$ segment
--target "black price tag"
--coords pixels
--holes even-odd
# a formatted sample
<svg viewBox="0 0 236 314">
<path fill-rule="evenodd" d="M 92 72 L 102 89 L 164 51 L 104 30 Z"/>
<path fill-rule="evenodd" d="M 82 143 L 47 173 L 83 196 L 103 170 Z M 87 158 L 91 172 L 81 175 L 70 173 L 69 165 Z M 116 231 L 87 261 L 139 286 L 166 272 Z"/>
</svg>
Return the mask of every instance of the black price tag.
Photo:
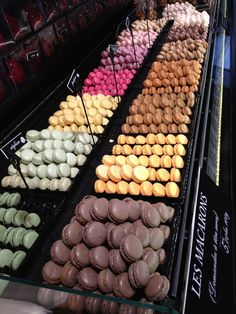
<svg viewBox="0 0 236 314">
<path fill-rule="evenodd" d="M 32 51 L 26 54 L 27 61 L 30 62 L 34 59 L 40 56 L 40 52 L 37 50 L 33 50 L 35 51 Z"/>
<path fill-rule="evenodd" d="M 130 19 L 131 18 L 127 17 L 125 23 L 126 27 L 129 28 L 130 28 Z"/>
<path fill-rule="evenodd" d="M 77 93 L 80 85 L 80 76 L 78 72 L 74 69 L 67 84 L 67 88 L 73 93 Z"/>
<path fill-rule="evenodd" d="M 66 26 L 64 24 L 62 27 L 58 28 L 58 34 L 64 38 L 66 38 L 67 34 L 68 34 L 68 30 Z"/>
<path fill-rule="evenodd" d="M 14 138 L 9 141 L 3 146 L 0 149 L 1 152 L 7 160 L 12 159 L 12 157 L 16 157 L 17 159 L 17 155 L 14 154 L 23 146 L 27 143 L 27 139 L 22 135 L 22 132 L 19 133 L 19 134 L 14 137 Z"/>
<path fill-rule="evenodd" d="M 117 55 L 119 47 L 117 46 L 119 45 L 109 45 L 109 50 L 110 54 L 115 55 Z"/>
<path fill-rule="evenodd" d="M 147 4 L 146 1 L 142 8 L 144 14 L 146 15 L 147 11 Z"/>
</svg>

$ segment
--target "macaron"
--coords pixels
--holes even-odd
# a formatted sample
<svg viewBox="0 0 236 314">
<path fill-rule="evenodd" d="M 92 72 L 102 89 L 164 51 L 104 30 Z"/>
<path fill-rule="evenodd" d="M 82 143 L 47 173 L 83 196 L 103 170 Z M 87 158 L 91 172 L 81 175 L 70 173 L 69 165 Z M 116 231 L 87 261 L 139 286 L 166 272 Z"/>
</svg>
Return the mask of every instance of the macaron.
<svg viewBox="0 0 236 314">
<path fill-rule="evenodd" d="M 81 268 L 86 267 L 90 265 L 90 251 L 88 247 L 83 243 L 79 243 L 72 248 L 70 255 L 70 259 L 73 265 L 80 269 Z"/>
<path fill-rule="evenodd" d="M 77 279 L 79 272 L 77 268 L 69 261 L 63 266 L 63 267 L 61 271 L 60 278 L 62 284 L 66 287 L 73 287 L 77 283 Z"/>
<path fill-rule="evenodd" d="M 107 219 L 108 215 L 109 201 L 105 198 L 96 198 L 91 207 L 91 216 L 94 220 L 99 221 L 103 221 Z"/>
<path fill-rule="evenodd" d="M 121 223 L 126 221 L 129 217 L 129 209 L 127 205 L 124 201 L 116 199 L 112 199 L 109 204 L 108 215 L 109 220 L 115 223 Z"/>
<path fill-rule="evenodd" d="M 107 268 L 109 264 L 108 262 L 109 252 L 107 248 L 103 246 L 98 246 L 96 247 L 91 249 L 90 252 L 90 263 L 93 267 L 94 268 L 98 270 L 103 270 Z"/>
<path fill-rule="evenodd" d="M 150 247 L 154 250 L 156 250 L 162 247 L 164 243 L 164 234 L 162 230 L 158 228 L 151 228 L 153 229 L 149 229 L 150 235 Z"/>
<path fill-rule="evenodd" d="M 160 259 L 158 253 L 151 249 L 152 250 L 145 251 L 142 256 L 142 261 L 143 259 L 146 263 L 148 267 L 149 271 L 150 274 L 154 273 L 157 269 L 160 263 Z"/>
<path fill-rule="evenodd" d="M 36 231 L 32 230 L 27 230 L 25 234 L 23 236 L 22 242 L 24 247 L 28 249 L 30 249 L 38 238 L 39 236 L 39 235 Z"/>
<path fill-rule="evenodd" d="M 152 206 L 146 207 L 144 203 L 142 206 L 141 204 L 141 218 L 145 226 L 150 227 L 158 227 L 160 224 L 160 215 L 159 213 L 154 206 Z"/>
<path fill-rule="evenodd" d="M 50 250 L 50 254 L 53 261 L 60 265 L 63 265 L 70 260 L 70 258 L 71 250 L 64 244 L 62 240 L 58 240 L 54 242 Z"/>
<path fill-rule="evenodd" d="M 160 301 L 164 299 L 168 293 L 169 289 L 169 281 L 166 277 L 161 275 L 158 273 L 154 273 L 150 278 L 150 279 L 144 291 L 145 291 L 145 295 L 149 301 Z"/>
<path fill-rule="evenodd" d="M 140 289 L 144 287 L 148 284 L 150 278 L 149 269 L 147 264 L 144 260 L 140 260 L 133 263 L 129 266 L 128 273 L 129 281 L 131 285 L 134 289 Z"/>
<path fill-rule="evenodd" d="M 141 242 L 137 236 L 130 234 L 123 238 L 120 245 L 120 252 L 122 257 L 126 262 L 131 263 L 136 261 L 140 259 L 143 253 L 143 247 Z"/>
<path fill-rule="evenodd" d="M 94 291 L 97 289 L 98 285 L 98 274 L 95 270 L 90 267 L 85 267 L 79 272 L 78 277 L 78 283 L 79 287 L 83 290 Z"/>
<path fill-rule="evenodd" d="M 128 273 L 126 272 L 119 274 L 115 279 L 113 288 L 113 292 L 115 296 L 123 298 L 130 299 L 133 297 L 135 293 L 135 289 L 133 289 L 131 285 L 130 285 Z"/>
<path fill-rule="evenodd" d="M 75 221 L 68 224 L 65 226 L 64 227 L 62 231 L 62 240 L 65 245 L 69 247 L 75 246 L 76 245 L 81 242 L 82 239 L 83 229 L 82 225 L 79 222 Z"/>
<path fill-rule="evenodd" d="M 115 276 L 112 271 L 108 268 L 99 272 L 98 277 L 98 286 L 101 292 L 106 293 L 111 293 L 113 290 L 113 286 L 115 278 Z"/>
<path fill-rule="evenodd" d="M 101 245 L 105 242 L 107 234 L 107 232 L 105 226 L 100 222 L 94 221 L 92 221 L 87 223 L 83 230 L 83 239 L 85 243 L 86 244 L 90 247 L 95 247 Z"/>
<path fill-rule="evenodd" d="M 120 251 L 119 249 L 113 249 L 109 251 L 109 266 L 113 273 L 118 274 L 127 271 L 127 265 L 126 263 L 121 256 Z"/>
<path fill-rule="evenodd" d="M 21 250 L 18 251 L 17 251 L 13 254 L 11 263 L 10 268 L 14 271 L 15 271 L 19 268 L 26 256 L 27 255 L 26 252 L 25 252 Z"/>
<path fill-rule="evenodd" d="M 42 270 L 42 274 L 44 281 L 50 284 L 59 284 L 60 282 L 60 277 L 62 269 L 62 266 L 60 266 L 52 261 L 49 261 L 44 265 Z"/>
</svg>

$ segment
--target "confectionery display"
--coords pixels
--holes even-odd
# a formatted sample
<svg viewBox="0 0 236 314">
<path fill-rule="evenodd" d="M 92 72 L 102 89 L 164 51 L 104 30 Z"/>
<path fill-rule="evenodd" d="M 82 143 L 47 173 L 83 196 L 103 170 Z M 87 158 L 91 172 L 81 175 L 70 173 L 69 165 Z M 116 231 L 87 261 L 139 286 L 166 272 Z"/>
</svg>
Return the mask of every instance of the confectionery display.
<svg viewBox="0 0 236 314">
<path fill-rule="evenodd" d="M 114 198 L 110 200 L 87 195 L 77 205 L 73 216 L 69 224 L 65 225 L 61 233 L 61 239 L 54 242 L 50 250 L 51 260 L 44 265 L 42 272 L 44 281 L 49 284 L 60 284 L 74 289 L 92 291 L 128 299 L 134 298 L 141 289 L 148 301 L 159 301 L 165 298 L 168 292 L 170 284 L 166 276 L 159 273 L 159 265 L 165 264 L 166 256 L 163 248 L 169 239 L 171 230 L 168 224 L 172 221 L 175 214 L 175 209 L 162 203 L 153 204 L 139 200 L 138 201 L 128 198 L 121 200 Z M 47 301 L 39 291 L 39 303 L 45 305 Z M 69 297 L 67 306 L 70 306 Z"/>
<path fill-rule="evenodd" d="M 211 145 L 206 141 L 209 132 L 207 119 L 214 122 L 212 95 L 207 89 L 211 86 L 209 75 L 216 76 L 214 63 L 218 22 L 212 23 L 221 5 L 203 0 L 144 0 L 123 1 L 36 0 L 19 4 L 20 13 L 14 13 L 8 6 L 0 8 L 0 20 L 5 29 L 0 31 L 0 49 L 5 52 L 1 59 L 0 88 L 0 103 L 14 90 L 27 95 L 27 85 L 31 80 L 32 88 L 28 91 L 36 99 L 33 111 L 25 107 L 25 119 L 8 125 L 9 135 L 0 138 L 0 152 L 3 159 L 0 175 L 0 274 L 14 277 L 14 281 L 0 287 L 0 308 L 6 312 L 59 313 L 129 314 L 160 313 L 174 310 L 179 311 L 182 305 L 178 295 L 189 290 L 191 273 L 196 265 L 190 263 L 194 257 L 194 243 L 201 244 L 205 251 L 197 262 L 205 267 L 207 254 L 214 259 L 203 239 L 196 241 L 198 212 L 202 201 L 205 207 L 204 234 L 213 235 L 213 249 L 220 243 L 210 231 L 212 198 L 204 195 L 207 185 L 205 178 L 205 162 L 199 167 Z M 23 302 L 24 289 L 12 296 L 17 300 L 7 301 L 17 283 L 17 277 L 35 286 L 27 298 L 35 303 Z M 219 215 L 217 208 L 214 212 L 219 234 L 231 232 L 227 216 Z M 95 30 L 105 32 L 106 27 L 108 36 L 100 43 L 90 36 Z M 118 22 L 116 15 L 119 6 L 132 11 Z M 55 72 L 55 84 L 50 84 L 46 73 L 51 65 Z M 6 39 L 10 36 L 15 44 L 13 49 L 5 50 Z M 217 250 L 218 267 L 222 267 L 221 252 Z M 64 77 L 60 75 L 60 61 L 64 60 Z M 42 95 L 36 95 L 34 84 L 42 88 Z M 111 28 L 101 22 L 108 15 Z M 94 58 L 91 66 L 88 58 Z"/>
<path fill-rule="evenodd" d="M 18 207 L 21 201 L 21 195 L 18 193 L 13 193 L 5 192 L 0 195 L 0 248 L 0 269 L 6 269 L 16 271 L 20 266 L 26 257 L 27 256 L 27 252 L 33 245 L 39 236 L 39 233 L 37 232 L 37 228 L 41 223 L 41 219 L 38 214 L 24 210 L 18 208 L 22 207 Z"/>
<path fill-rule="evenodd" d="M 98 138 L 87 133 L 61 132 L 56 130 L 50 131 L 46 129 L 40 130 L 42 131 L 32 130 L 27 131 L 26 136 L 27 142 L 16 154 L 20 157 L 21 161 L 20 168 L 30 189 L 35 189 L 57 191 L 67 191 L 71 184 L 73 179 L 78 174 L 80 169 L 86 161 L 88 155 L 91 153 L 93 145 L 97 142 Z M 25 184 L 18 171 L 12 164 L 8 168 L 8 176 L 6 176 L 2 179 L 1 184 L 3 187 L 26 188 Z"/>
</svg>

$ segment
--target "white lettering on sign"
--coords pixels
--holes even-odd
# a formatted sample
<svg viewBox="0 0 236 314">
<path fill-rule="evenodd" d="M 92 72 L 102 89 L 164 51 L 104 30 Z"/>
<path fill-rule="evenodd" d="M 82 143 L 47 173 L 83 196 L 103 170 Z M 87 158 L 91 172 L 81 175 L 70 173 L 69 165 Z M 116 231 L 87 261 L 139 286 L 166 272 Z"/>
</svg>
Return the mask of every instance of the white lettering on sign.
<svg viewBox="0 0 236 314">
<path fill-rule="evenodd" d="M 196 222 L 197 229 L 196 230 L 196 234 L 197 236 L 196 241 L 196 245 L 194 249 L 194 261 L 193 270 L 192 285 L 191 289 L 197 296 L 200 300 L 201 295 L 202 275 L 203 260 L 204 254 L 205 231 L 206 227 L 207 204 L 207 198 L 201 191 L 200 196 L 200 202 L 198 210 L 198 214 Z"/>
<path fill-rule="evenodd" d="M 213 213 L 215 217 L 214 231 L 213 236 L 213 253 L 211 254 L 212 262 L 213 260 L 212 275 L 210 282 L 209 280 L 208 288 L 209 294 L 211 299 L 213 303 L 217 303 L 217 288 L 216 290 L 217 282 L 217 265 L 218 247 L 218 243 L 219 225 L 219 218 L 217 213 L 215 212 L 217 211 L 213 211 Z"/>
<path fill-rule="evenodd" d="M 230 218 L 227 212 L 225 212 L 224 215 L 224 223 L 222 239 L 222 245 L 227 255 L 228 254 L 230 253 L 230 249 L 229 234 L 229 224 Z"/>
</svg>

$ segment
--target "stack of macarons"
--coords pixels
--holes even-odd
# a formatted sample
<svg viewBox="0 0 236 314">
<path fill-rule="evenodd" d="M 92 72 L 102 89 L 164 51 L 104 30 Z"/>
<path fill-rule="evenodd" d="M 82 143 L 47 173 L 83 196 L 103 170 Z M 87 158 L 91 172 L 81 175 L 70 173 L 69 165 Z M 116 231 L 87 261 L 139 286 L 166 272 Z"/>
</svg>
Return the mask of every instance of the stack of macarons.
<svg viewBox="0 0 236 314">
<path fill-rule="evenodd" d="M 184 158 L 186 154 L 186 147 L 188 140 L 186 136 L 182 134 L 176 136 L 171 134 L 166 136 L 160 133 L 156 135 L 149 133 L 146 137 L 141 135 L 135 136 L 118 135 L 117 143 L 112 148 L 112 155 L 104 155 L 102 159 L 102 164 L 96 168 L 97 179 L 94 186 L 97 193 L 107 193 L 112 194 L 114 193 L 135 195 L 169 197 L 178 197 L 180 192 L 179 185 L 181 181 L 181 171 L 184 167 Z"/>
<path fill-rule="evenodd" d="M 84 81 L 83 93 L 88 93 L 92 95 L 101 94 L 115 96 L 123 96 L 131 81 L 136 73 L 136 69 L 130 69 L 130 66 L 123 69 L 117 69 L 114 77 L 114 71 L 108 70 L 104 67 L 100 66 L 89 73 L 88 77 Z M 116 87 L 116 82 L 117 84 L 117 90 Z"/>
<path fill-rule="evenodd" d="M 36 231 L 41 222 L 40 217 L 35 213 L 30 213 L 24 210 L 18 209 L 20 203 L 21 197 L 19 193 L 14 193 L 4 192 L 0 197 L 0 202 L 1 206 L 5 206 L 0 208 L 0 268 L 5 269 L 17 270 L 25 258 L 27 254 L 25 251 L 30 249 L 38 238 L 39 233 Z"/>
<path fill-rule="evenodd" d="M 51 284 L 61 284 L 67 287 L 81 290 L 92 291 L 124 298 L 131 299 L 142 291 L 148 301 L 161 301 L 167 295 L 169 288 L 169 280 L 158 272 L 159 266 L 165 263 L 166 255 L 163 247 L 168 240 L 171 232 L 170 223 L 173 219 L 175 210 L 163 203 L 152 204 L 140 200 L 136 201 L 130 198 L 121 200 L 115 199 L 98 198 L 89 194 L 75 207 L 75 214 L 61 232 L 61 239 L 54 242 L 50 250 L 51 258 L 43 267 L 42 274 L 45 282 Z M 158 285 L 154 290 L 150 288 L 160 281 L 162 285 L 161 293 Z"/>
<path fill-rule="evenodd" d="M 148 49 L 145 47 L 137 45 L 132 46 L 120 47 L 119 47 L 116 55 L 114 58 L 115 70 L 130 69 L 136 69 L 140 67 L 144 59 L 148 52 Z M 105 69 L 110 70 L 108 71 L 113 71 L 113 69 L 112 60 L 110 56 L 109 50 L 108 48 L 102 52 L 102 54 L 101 65 L 105 67 Z M 135 57 L 136 54 L 136 59 Z"/>
<path fill-rule="evenodd" d="M 92 136 L 87 133 L 61 132 L 56 130 L 50 131 L 46 129 L 40 130 L 42 131 L 32 130 L 27 131 L 26 136 L 28 142 L 16 153 L 21 159 L 21 170 L 30 189 L 39 189 L 44 190 L 48 189 L 52 191 L 58 190 L 61 191 L 66 191 L 71 184 L 73 178 L 78 174 L 80 169 L 86 161 L 87 157 L 91 152 L 94 144 L 92 140 L 97 141 L 97 136 Z M 10 186 L 14 188 L 25 188 L 25 184 L 17 170 L 11 164 L 8 168 L 8 176 L 6 176 L 2 179 L 1 183 L 3 187 Z"/>
<path fill-rule="evenodd" d="M 67 95 L 66 101 L 62 101 L 59 106 L 59 110 L 58 110 L 48 119 L 49 125 L 48 129 L 51 130 L 65 131 L 80 132 L 90 132 L 89 128 L 88 123 L 90 124 L 91 130 L 94 134 L 100 134 L 104 132 L 104 127 L 108 124 L 109 120 L 112 116 L 118 105 L 119 99 L 118 97 L 113 97 L 108 93 L 104 93 L 101 91 L 105 88 L 96 88 L 96 92 L 92 92 L 92 88 L 89 93 L 83 93 L 83 100 L 88 116 L 88 120 L 87 120 L 82 101 L 80 96 Z M 90 84 L 94 84 L 94 80 L 98 82 L 97 80 L 103 84 L 101 78 L 100 74 L 94 71 L 94 77 L 91 73 L 91 78 L 89 77 L 86 82 Z M 85 86 L 85 90 L 87 90 Z M 103 79 L 103 73 L 102 76 Z"/>
</svg>

